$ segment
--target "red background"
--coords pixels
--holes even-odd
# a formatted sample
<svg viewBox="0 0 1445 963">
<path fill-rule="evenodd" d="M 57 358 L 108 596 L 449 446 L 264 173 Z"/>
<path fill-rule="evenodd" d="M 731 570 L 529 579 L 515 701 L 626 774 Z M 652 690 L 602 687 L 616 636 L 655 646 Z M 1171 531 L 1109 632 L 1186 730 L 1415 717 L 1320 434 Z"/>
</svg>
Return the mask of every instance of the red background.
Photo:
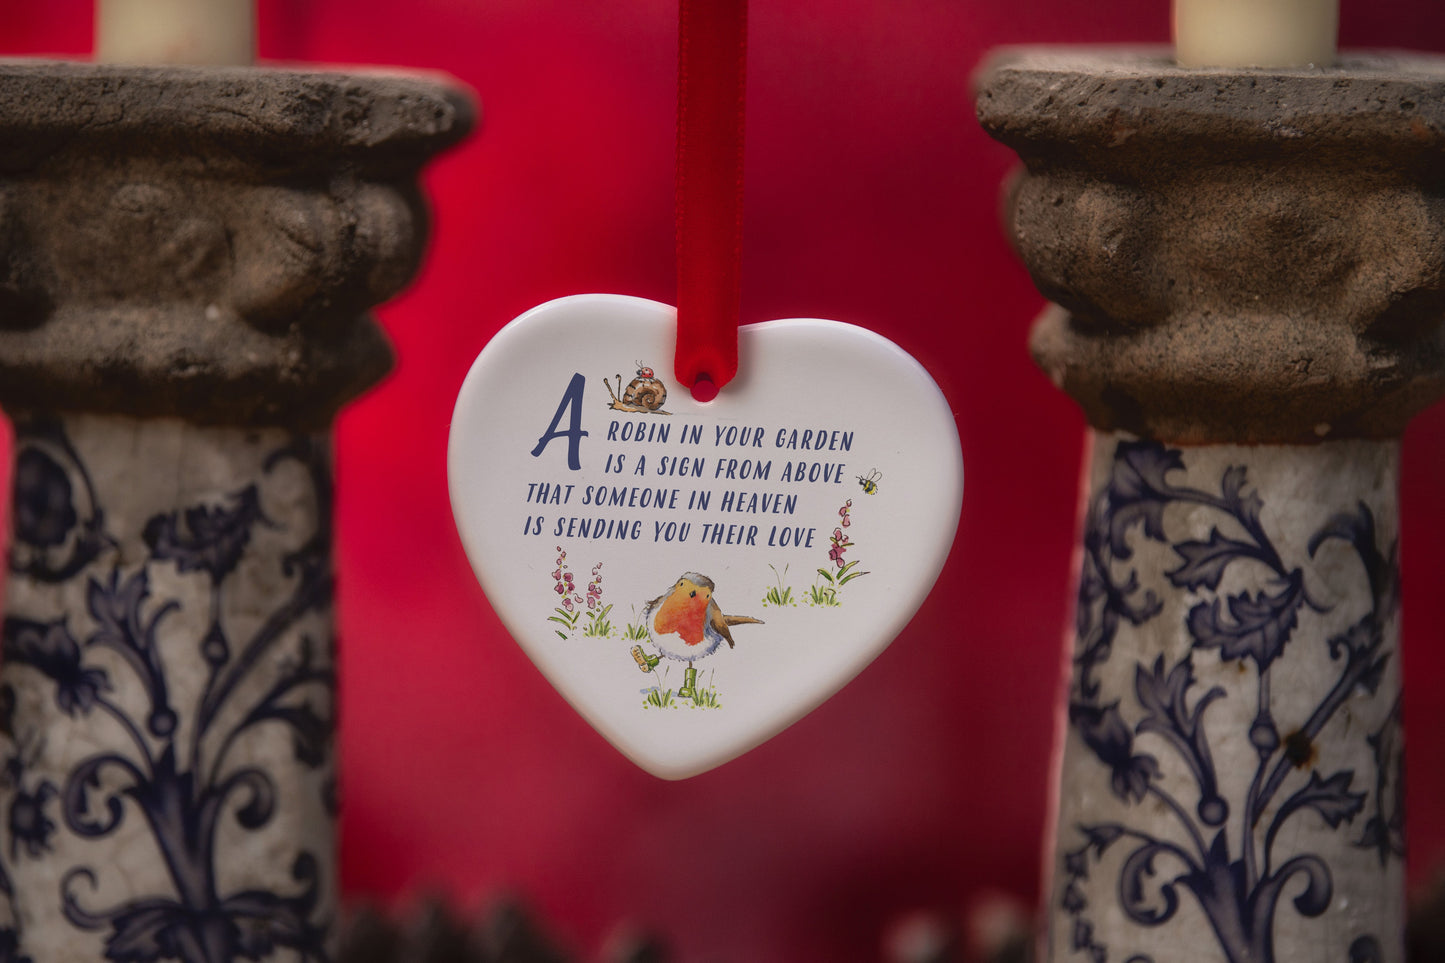
<svg viewBox="0 0 1445 963">
<path fill-rule="evenodd" d="M 349 894 L 403 902 L 427 888 L 443 888 L 465 909 L 506 890 L 529 900 L 577 953 L 595 955 L 621 920 L 665 934 L 683 961 L 877 960 L 887 926 L 915 908 L 958 915 L 985 890 L 1035 899 L 1061 636 L 1066 619 L 1082 417 L 1028 362 L 1025 332 L 1042 303 L 996 227 L 997 195 L 1012 158 L 975 126 L 968 77 L 986 50 L 1002 43 L 1165 41 L 1169 24 L 1164 0 L 1087 4 L 1063 0 L 754 0 L 751 20 L 743 320 L 816 315 L 867 325 L 900 343 L 928 366 L 957 411 L 967 468 L 964 511 L 955 549 L 932 597 L 894 647 L 829 703 L 756 752 L 685 783 L 664 783 L 633 768 L 570 712 L 505 635 L 469 572 L 451 522 L 442 464 L 451 404 L 471 360 L 503 322 L 561 294 L 600 291 L 673 299 L 671 224 L 676 6 L 663 0 L 409 0 L 262 0 L 259 50 L 269 60 L 416 66 L 447 71 L 478 92 L 485 122 L 470 142 L 435 163 L 426 180 L 436 209 L 434 247 L 413 288 L 379 312 L 399 351 L 397 371 L 338 423 L 340 616 L 345 780 L 344 879 Z M 1445 408 L 1436 408 L 1411 428 L 1404 452 L 1405 612 L 1413 882 L 1445 857 L 1445 701 L 1433 695 L 1445 679 L 1441 643 L 1445 468 Z M 83 0 L 0 7 L 0 52 L 83 56 L 90 46 L 91 12 Z M 1371 4 L 1347 0 L 1341 28 L 1346 45 L 1445 48 L 1445 8 L 1432 0 Z"/>
</svg>

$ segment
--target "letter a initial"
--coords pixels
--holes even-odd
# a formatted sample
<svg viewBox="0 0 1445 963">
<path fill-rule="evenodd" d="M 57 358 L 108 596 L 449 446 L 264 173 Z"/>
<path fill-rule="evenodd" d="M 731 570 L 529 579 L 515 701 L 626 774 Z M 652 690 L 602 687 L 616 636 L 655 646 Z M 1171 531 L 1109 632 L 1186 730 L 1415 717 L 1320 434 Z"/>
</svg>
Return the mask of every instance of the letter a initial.
<svg viewBox="0 0 1445 963">
<path fill-rule="evenodd" d="M 539 440 L 531 455 L 537 458 L 554 438 L 565 437 L 569 438 L 568 457 L 568 469 L 573 470 L 580 470 L 580 440 L 589 433 L 581 428 L 582 403 L 585 379 L 581 373 L 574 373 L 547 431 Z M 569 405 L 571 409 L 570 427 L 564 431 L 557 430 Z"/>
</svg>

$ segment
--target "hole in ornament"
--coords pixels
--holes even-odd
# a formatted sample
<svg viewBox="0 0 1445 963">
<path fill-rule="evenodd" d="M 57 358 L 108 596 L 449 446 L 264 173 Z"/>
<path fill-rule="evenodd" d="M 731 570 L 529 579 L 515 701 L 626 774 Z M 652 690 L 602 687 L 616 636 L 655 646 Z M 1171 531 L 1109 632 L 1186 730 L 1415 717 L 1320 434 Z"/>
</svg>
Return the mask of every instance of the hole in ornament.
<svg viewBox="0 0 1445 963">
<path fill-rule="evenodd" d="M 701 404 L 709 403 L 717 397 L 719 389 L 706 373 L 698 375 L 691 387 L 691 393 L 693 400 Z"/>
</svg>

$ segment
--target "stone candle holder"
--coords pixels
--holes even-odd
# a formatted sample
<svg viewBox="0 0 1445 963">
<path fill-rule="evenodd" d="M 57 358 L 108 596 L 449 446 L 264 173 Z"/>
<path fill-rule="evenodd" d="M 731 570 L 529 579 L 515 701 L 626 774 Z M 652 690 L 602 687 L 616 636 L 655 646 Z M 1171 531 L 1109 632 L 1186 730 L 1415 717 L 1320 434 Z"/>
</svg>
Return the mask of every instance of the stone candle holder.
<svg viewBox="0 0 1445 963">
<path fill-rule="evenodd" d="M 1043 370 L 1082 405 L 1093 431 L 1082 546 L 1048 897 L 1047 959 L 1144 963 L 1375 963 L 1403 960 L 1403 799 L 1398 580 L 1398 437 L 1411 417 L 1445 393 L 1445 58 L 1348 55 L 1333 69 L 1180 69 L 1165 51 L 1022 50 L 1000 56 L 980 75 L 978 113 L 986 130 L 1020 154 L 1024 171 L 1010 188 L 1007 219 L 1016 247 L 1051 306 L 1036 324 L 1031 347 Z"/>
<path fill-rule="evenodd" d="M 396 293 L 416 270 L 427 222 L 415 177 L 424 161 L 468 132 L 473 110 L 458 90 L 423 79 L 245 69 L 157 68 L 9 62 L 0 66 L 0 402 L 15 421 L 15 469 L 0 694 L 6 733 L 0 809 L 6 814 L 0 883 L 15 912 L 0 929 L 0 958 L 60 963 L 81 960 L 322 960 L 335 956 L 336 862 L 329 424 L 337 409 L 388 371 L 391 351 L 366 309 Z"/>
</svg>

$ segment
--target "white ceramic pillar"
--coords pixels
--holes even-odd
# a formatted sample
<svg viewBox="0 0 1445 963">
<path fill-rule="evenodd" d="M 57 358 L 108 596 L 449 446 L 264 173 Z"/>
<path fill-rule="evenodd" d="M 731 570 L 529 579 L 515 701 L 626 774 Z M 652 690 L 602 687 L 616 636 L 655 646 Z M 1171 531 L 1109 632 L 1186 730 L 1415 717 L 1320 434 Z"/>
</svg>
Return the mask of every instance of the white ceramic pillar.
<svg viewBox="0 0 1445 963">
<path fill-rule="evenodd" d="M 1308 446 L 1176 446 L 1105 432 L 1093 437 L 1055 835 L 1056 866 L 1049 908 L 1049 959 L 1179 960 L 1182 946 L 1196 959 L 1248 963 L 1280 960 L 1403 961 L 1403 749 L 1400 724 L 1397 442 L 1347 441 Z"/>
<path fill-rule="evenodd" d="M 1030 347 L 1043 370 L 1082 406 L 1092 430 L 1075 615 L 1067 643 L 1043 947 L 1053 963 L 1403 963 L 1404 848 L 1398 571 L 1397 441 L 1410 417 L 1445 393 L 1441 267 L 1445 262 L 1445 107 L 1445 61 L 1437 57 L 1345 57 L 1331 68 L 1181 68 L 1164 50 L 1100 51 L 1017 51 L 991 64 L 979 79 L 979 116 L 988 131 L 1018 152 L 1025 168 L 1008 196 L 1009 229 L 1035 283 L 1053 302 L 1036 324 Z"/>
<path fill-rule="evenodd" d="M 414 177 L 425 160 L 466 133 L 472 111 L 459 93 L 426 79 L 240 69 L 156 68 L 11 62 L 0 71 L 0 310 L 0 398 L 16 429 L 0 690 L 0 888 L 11 906 L 0 922 L 0 957 L 33 963 L 319 961 L 335 958 L 337 911 L 334 633 L 332 627 L 330 423 L 337 409 L 387 371 L 391 352 L 367 308 L 393 295 L 414 272 L 427 229 Z"/>
<path fill-rule="evenodd" d="M 40 960 L 174 958 L 211 961 L 264 958 L 325 959 L 338 906 L 333 829 L 336 801 L 329 450 L 325 439 L 278 429 L 199 428 L 179 420 L 79 414 L 18 419 L 10 575 L 4 621 L 0 696 L 13 738 L 6 751 L 10 847 L 6 864 L 19 909 L 27 956 Z"/>
</svg>

